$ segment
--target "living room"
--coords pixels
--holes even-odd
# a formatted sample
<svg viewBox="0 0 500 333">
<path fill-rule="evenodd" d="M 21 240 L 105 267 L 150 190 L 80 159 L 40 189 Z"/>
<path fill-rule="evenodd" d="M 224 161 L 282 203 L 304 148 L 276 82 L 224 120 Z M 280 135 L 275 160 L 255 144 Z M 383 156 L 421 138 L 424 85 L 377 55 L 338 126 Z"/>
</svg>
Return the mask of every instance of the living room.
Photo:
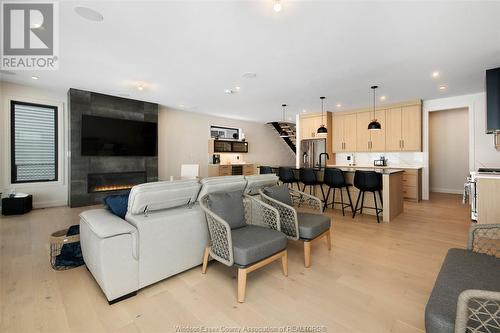
<svg viewBox="0 0 500 333">
<path fill-rule="evenodd" d="M 315 1 L 261 0 L 257 1 L 86 1 L 2 2 L 2 46 L 0 78 L 0 208 L 0 296 L 0 332 L 157 332 L 230 331 L 433 332 L 500 332 L 500 212 L 498 208 L 500 161 L 500 2 L 461 2 Z"/>
</svg>

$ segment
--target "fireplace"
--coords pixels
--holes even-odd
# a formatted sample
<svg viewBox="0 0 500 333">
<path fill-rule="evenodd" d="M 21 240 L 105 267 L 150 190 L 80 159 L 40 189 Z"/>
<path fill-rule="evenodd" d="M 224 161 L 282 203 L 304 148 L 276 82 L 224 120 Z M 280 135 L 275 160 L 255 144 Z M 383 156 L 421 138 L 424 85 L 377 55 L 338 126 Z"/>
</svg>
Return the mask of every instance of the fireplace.
<svg viewBox="0 0 500 333">
<path fill-rule="evenodd" d="M 146 181 L 146 172 L 118 172 L 116 173 L 98 173 L 88 174 L 88 193 L 130 190 L 133 186 L 147 182 Z"/>
</svg>

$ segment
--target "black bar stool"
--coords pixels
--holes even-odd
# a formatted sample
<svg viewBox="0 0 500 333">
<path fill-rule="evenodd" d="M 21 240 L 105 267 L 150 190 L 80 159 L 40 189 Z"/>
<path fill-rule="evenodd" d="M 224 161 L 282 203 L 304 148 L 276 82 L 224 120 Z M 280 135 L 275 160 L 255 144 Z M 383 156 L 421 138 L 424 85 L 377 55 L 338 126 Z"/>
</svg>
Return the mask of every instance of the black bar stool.
<svg viewBox="0 0 500 333">
<path fill-rule="evenodd" d="M 355 216 L 358 209 L 362 215 L 363 208 L 375 209 L 377 219 L 377 223 L 380 223 L 379 215 L 383 210 L 382 208 L 378 208 L 377 203 L 375 192 L 378 192 L 380 198 L 380 202 L 383 203 L 381 191 L 382 189 L 382 174 L 372 171 L 362 171 L 356 170 L 354 178 L 354 186 L 359 189 L 359 192 L 355 208 L 353 212 L 353 219 Z M 364 196 L 365 192 L 372 192 L 374 199 L 375 207 L 364 207 Z M 361 208 L 357 208 L 361 197 Z"/>
<path fill-rule="evenodd" d="M 261 166 L 259 167 L 260 171 L 260 174 L 271 174 L 276 173 L 273 170 L 273 168 L 269 166 Z"/>
<path fill-rule="evenodd" d="M 325 202 L 325 194 L 323 189 L 322 184 L 317 178 L 314 169 L 310 168 L 300 168 L 299 173 L 299 179 L 304 185 L 302 191 L 303 193 L 307 189 L 305 188 L 309 186 L 309 193 L 313 195 L 313 191 L 314 186 L 319 185 L 320 185 L 321 190 L 323 197 L 323 202 Z"/>
<path fill-rule="evenodd" d="M 331 190 L 333 189 L 332 209 L 334 209 L 334 203 L 341 204 L 343 217 L 344 215 L 345 217 L 344 210 L 346 207 L 350 207 L 352 212 L 354 212 L 354 208 L 352 202 L 349 190 L 349 186 L 353 186 L 347 183 L 345 179 L 344 174 L 341 169 L 335 168 L 326 168 L 324 171 L 323 183 L 328 186 L 328 190 L 325 201 L 325 208 L 328 207 L 328 201 Z M 341 199 L 340 203 L 335 201 L 335 195 L 336 189 L 340 190 Z M 343 192 L 343 188 L 345 188 L 348 196 L 349 203 L 344 203 Z"/>
<path fill-rule="evenodd" d="M 291 185 L 293 188 L 293 184 L 296 183 L 299 190 L 300 190 L 299 180 L 297 179 L 296 178 L 292 168 L 290 167 L 279 167 L 278 172 L 278 176 L 280 181 L 284 184 Z"/>
</svg>

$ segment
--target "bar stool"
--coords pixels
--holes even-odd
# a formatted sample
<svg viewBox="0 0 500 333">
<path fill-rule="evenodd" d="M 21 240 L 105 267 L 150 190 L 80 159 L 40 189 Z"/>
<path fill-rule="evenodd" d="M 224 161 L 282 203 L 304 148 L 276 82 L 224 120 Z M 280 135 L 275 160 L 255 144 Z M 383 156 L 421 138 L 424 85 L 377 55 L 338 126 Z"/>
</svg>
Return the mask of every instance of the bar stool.
<svg viewBox="0 0 500 333">
<path fill-rule="evenodd" d="M 260 174 L 271 174 L 276 173 L 273 170 L 273 168 L 269 166 L 261 166 L 259 167 L 260 171 Z"/>
<path fill-rule="evenodd" d="M 381 189 L 382 191 L 382 174 L 372 171 L 362 171 L 356 170 L 354 178 L 354 186 L 359 189 L 359 192 L 355 208 L 353 212 L 353 219 L 359 209 L 361 215 L 364 208 L 375 209 L 377 219 L 377 223 L 380 223 L 379 215 L 383 210 L 382 208 L 378 208 L 377 203 L 375 192 L 378 192 L 380 198 L 380 202 L 383 203 L 382 198 Z M 375 207 L 364 207 L 364 198 L 365 192 L 372 192 L 374 200 Z M 361 206 L 358 210 L 358 205 L 361 198 Z"/>
<path fill-rule="evenodd" d="M 300 190 L 299 180 L 297 179 L 296 178 L 292 168 L 290 167 L 279 167 L 278 172 L 278 176 L 280 181 L 284 184 L 291 185 L 293 188 L 293 184 L 296 183 L 299 190 Z"/>
<path fill-rule="evenodd" d="M 332 208 L 333 210 L 335 203 L 341 204 L 343 217 L 344 215 L 345 217 L 344 210 L 346 207 L 350 207 L 352 212 L 354 212 L 354 208 L 352 202 L 349 190 L 349 186 L 353 186 L 347 183 L 345 179 L 344 174 L 341 169 L 335 168 L 326 168 L 324 171 L 323 183 L 328 186 L 328 190 L 325 201 L 325 208 L 328 207 L 328 201 L 331 190 L 333 189 Z M 340 190 L 341 199 L 340 203 L 335 201 L 335 195 L 336 189 Z M 349 203 L 344 203 L 343 192 L 343 188 L 345 188 L 349 199 Z"/>
<path fill-rule="evenodd" d="M 309 186 L 309 194 L 313 194 L 312 190 L 316 185 L 320 185 L 323 197 L 323 202 L 325 202 L 325 194 L 321 182 L 317 180 L 316 174 L 313 168 L 300 168 L 299 173 L 299 179 L 304 185 L 302 191 L 303 193 L 307 189 L 305 188 Z"/>
</svg>

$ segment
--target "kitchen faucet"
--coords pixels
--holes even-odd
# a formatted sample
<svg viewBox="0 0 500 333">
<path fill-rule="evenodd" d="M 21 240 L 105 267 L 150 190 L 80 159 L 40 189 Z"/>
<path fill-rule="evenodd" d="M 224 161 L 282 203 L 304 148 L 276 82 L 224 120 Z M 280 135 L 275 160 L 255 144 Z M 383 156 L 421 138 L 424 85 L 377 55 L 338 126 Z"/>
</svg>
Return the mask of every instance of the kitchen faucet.
<svg viewBox="0 0 500 333">
<path fill-rule="evenodd" d="M 329 158 L 329 154 L 327 153 L 320 153 L 319 158 L 319 168 L 321 171 L 322 165 L 322 156 L 325 155 L 326 155 L 325 164 L 325 169 L 326 167 L 326 160 L 330 159 Z"/>
</svg>

